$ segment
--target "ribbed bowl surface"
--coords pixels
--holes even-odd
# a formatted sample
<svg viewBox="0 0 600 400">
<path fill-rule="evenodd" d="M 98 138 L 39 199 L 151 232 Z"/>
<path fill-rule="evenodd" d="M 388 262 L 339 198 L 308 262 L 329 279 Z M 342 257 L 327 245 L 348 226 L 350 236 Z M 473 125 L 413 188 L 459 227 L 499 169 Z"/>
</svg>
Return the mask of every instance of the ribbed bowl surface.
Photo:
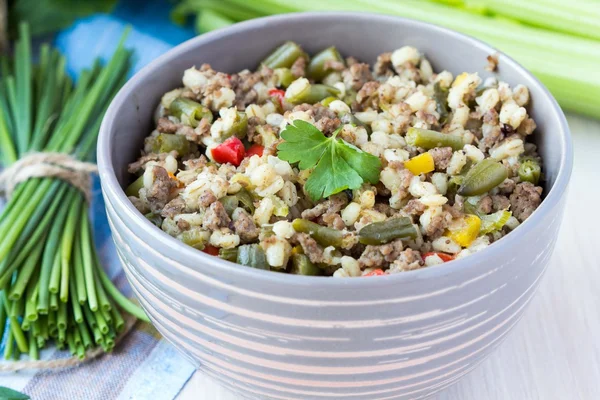
<svg viewBox="0 0 600 400">
<path fill-rule="evenodd" d="M 248 397 L 282 399 L 421 399 L 448 386 L 470 371 L 498 345 L 518 320 L 535 292 L 552 253 L 563 212 L 564 196 L 572 165 L 570 136 L 563 114 L 543 86 L 516 63 L 501 54 L 499 77 L 512 84 L 521 83 L 529 86 L 534 103 L 531 111 L 538 124 L 538 144 L 546 162 L 547 198 L 527 222 L 482 253 L 445 265 L 391 276 L 366 279 L 339 279 L 289 276 L 237 266 L 186 247 L 153 226 L 134 210 L 121 189 L 128 181 L 126 166 L 136 157 L 144 137 L 150 132 L 151 115 L 162 94 L 179 85 L 183 69 L 206 62 L 218 70 L 233 71 L 252 67 L 282 40 L 295 40 L 311 52 L 334 44 L 344 53 L 372 63 L 377 54 L 408 44 L 421 48 L 437 69 L 447 69 L 453 72 L 478 71 L 484 76 L 485 57 L 495 51 L 482 43 L 447 30 L 409 20 L 367 14 L 329 13 L 321 14 L 296 14 L 252 21 L 196 38 L 183 44 L 138 73 L 117 95 L 102 125 L 99 147 L 99 163 L 106 205 L 115 243 L 133 289 L 158 330 L 199 368 Z"/>
</svg>

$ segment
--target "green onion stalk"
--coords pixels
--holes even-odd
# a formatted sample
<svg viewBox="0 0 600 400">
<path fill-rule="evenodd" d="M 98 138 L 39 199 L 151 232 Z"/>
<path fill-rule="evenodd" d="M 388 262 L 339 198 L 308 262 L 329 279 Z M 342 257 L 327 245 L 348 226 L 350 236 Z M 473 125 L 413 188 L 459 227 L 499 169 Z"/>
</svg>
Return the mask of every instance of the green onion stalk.
<svg viewBox="0 0 600 400">
<path fill-rule="evenodd" d="M 171 13 L 175 22 L 184 21 L 186 16 L 195 15 L 198 32 L 204 32 L 241 21 L 274 14 L 305 11 L 345 11 L 372 12 L 407 17 L 450 28 L 488 42 L 517 60 L 535 74 L 551 91 L 563 108 L 600 119 L 600 78 L 596 71 L 600 60 L 600 27 L 597 22 L 600 15 L 600 6 L 594 2 L 575 1 L 558 3 L 547 0 L 509 1 L 511 7 L 506 7 L 506 1 L 486 0 L 443 0 L 431 1 L 409 0 L 398 1 L 392 0 L 306 0 L 295 2 L 284 0 L 181 0 Z"/>
<path fill-rule="evenodd" d="M 144 312 L 118 291 L 101 266 L 94 244 L 86 197 L 80 190 L 57 178 L 42 177 L 29 179 L 17 185 L 0 216 L 0 340 L 6 343 L 4 354 L 6 359 L 19 359 L 21 354 L 37 360 L 40 351 L 53 340 L 57 347 L 69 349 L 74 356 L 84 359 L 87 350 L 100 346 L 105 352 L 113 349 L 117 335 L 125 329 L 122 311 L 148 322 Z M 33 64 L 29 26 L 21 23 L 12 58 L 4 56 L 0 60 L 0 164 L 6 169 L 30 152 L 51 152 L 68 154 L 81 161 L 93 162 L 95 158 L 95 145 L 102 118 L 112 98 L 124 83 L 130 66 L 132 53 L 124 47 L 125 33 L 108 63 L 102 65 L 98 59 L 90 69 L 82 71 L 77 82 L 73 83 L 65 72 L 66 58 L 47 44 L 41 45 L 37 64 Z"/>
</svg>

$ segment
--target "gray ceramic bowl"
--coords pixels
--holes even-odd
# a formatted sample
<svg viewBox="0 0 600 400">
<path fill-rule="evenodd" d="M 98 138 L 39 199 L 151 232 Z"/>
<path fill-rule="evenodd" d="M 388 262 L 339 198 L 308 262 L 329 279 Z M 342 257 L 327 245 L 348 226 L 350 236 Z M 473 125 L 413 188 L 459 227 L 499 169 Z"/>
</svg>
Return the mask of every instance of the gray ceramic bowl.
<svg viewBox="0 0 600 400">
<path fill-rule="evenodd" d="M 231 72 L 255 67 L 266 54 L 285 40 L 295 40 L 311 53 L 334 44 L 342 53 L 372 63 L 378 54 L 409 44 L 422 50 L 437 70 L 447 69 L 454 73 L 477 71 L 486 78 L 486 57 L 496 50 L 478 41 L 449 30 L 411 20 L 363 13 L 289 14 L 255 20 L 200 36 L 180 45 L 137 73 L 116 96 L 103 121 L 98 148 L 98 159 L 104 197 L 116 245 L 128 277 L 140 301 L 159 331 L 200 369 L 248 397 L 282 399 L 360 399 L 423 398 L 446 387 L 468 373 L 495 348 L 518 321 L 539 284 L 555 244 L 563 212 L 565 193 L 572 166 L 571 140 L 565 117 L 548 91 L 531 74 L 508 57 L 500 55 L 498 77 L 512 84 L 523 83 L 530 88 L 532 100 L 531 113 L 539 125 L 535 135 L 545 161 L 546 197 L 539 209 L 512 233 L 483 252 L 448 264 L 389 276 L 360 279 L 339 279 L 288 275 L 242 267 L 192 249 L 165 234 L 140 215 L 126 197 L 122 188 L 128 183 L 127 164 L 137 159 L 144 137 L 151 131 L 152 114 L 163 93 L 180 85 L 183 70 L 207 62 L 218 70 Z"/>
</svg>

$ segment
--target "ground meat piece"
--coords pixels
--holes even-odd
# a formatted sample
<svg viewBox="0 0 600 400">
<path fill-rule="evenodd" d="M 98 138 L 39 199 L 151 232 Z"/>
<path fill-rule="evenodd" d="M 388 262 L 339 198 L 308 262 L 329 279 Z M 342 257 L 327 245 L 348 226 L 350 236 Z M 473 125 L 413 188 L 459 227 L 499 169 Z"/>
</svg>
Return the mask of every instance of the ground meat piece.
<svg viewBox="0 0 600 400">
<path fill-rule="evenodd" d="M 293 75 L 297 78 L 306 76 L 305 75 L 306 63 L 306 59 L 303 57 L 298 57 L 291 67 L 291 71 Z"/>
<path fill-rule="evenodd" d="M 326 135 L 331 134 L 341 125 L 341 122 L 339 118 L 333 118 L 325 117 L 320 119 L 315 123 L 315 127 L 321 131 Z"/>
<path fill-rule="evenodd" d="M 408 215 L 412 216 L 416 216 L 420 215 L 425 211 L 426 207 L 422 202 L 417 199 L 411 199 L 402 210 L 402 211 Z"/>
<path fill-rule="evenodd" d="M 214 231 L 222 227 L 228 227 L 231 221 L 224 208 L 221 202 L 215 200 L 210 206 L 206 212 L 204 216 L 203 225 L 204 228 L 209 230 Z"/>
<path fill-rule="evenodd" d="M 345 228 L 345 224 L 342 219 L 340 215 L 337 213 L 326 213 L 322 215 L 322 219 L 325 224 L 329 227 L 339 230 L 343 230 Z"/>
<path fill-rule="evenodd" d="M 365 83 L 358 92 L 356 98 L 356 102 L 360 105 L 361 109 L 371 107 L 375 108 L 377 106 L 379 98 L 377 94 L 377 90 L 381 84 L 376 81 L 371 81 Z"/>
<path fill-rule="evenodd" d="M 531 182 L 523 182 L 516 185 L 514 192 L 510 196 L 511 209 L 515 217 L 521 222 L 522 222 L 531 215 L 536 208 L 540 205 L 543 188 L 534 186 Z"/>
<path fill-rule="evenodd" d="M 498 191 L 502 194 L 508 195 L 512 193 L 515 189 L 516 185 L 515 181 L 509 178 L 508 178 L 502 182 L 498 187 Z"/>
<path fill-rule="evenodd" d="M 377 59 L 373 69 L 376 76 L 388 76 L 393 74 L 393 67 L 391 59 L 392 52 L 387 52 L 379 55 Z"/>
<path fill-rule="evenodd" d="M 141 213 L 144 214 L 148 213 L 149 210 L 145 203 L 139 198 L 134 196 L 128 196 L 129 199 L 137 210 Z"/>
<path fill-rule="evenodd" d="M 410 248 L 408 248 L 401 252 L 396 260 L 392 264 L 388 272 L 393 273 L 412 270 L 421 268 L 424 264 L 423 260 L 419 251 L 416 251 Z"/>
<path fill-rule="evenodd" d="M 199 203 L 202 207 L 206 208 L 217 201 L 217 199 L 212 190 L 209 189 L 202 193 L 202 194 L 199 198 Z"/>
<path fill-rule="evenodd" d="M 500 127 L 496 125 L 483 125 L 482 130 L 482 137 L 479 143 L 479 149 L 485 152 L 489 149 L 493 147 L 504 138 Z"/>
<path fill-rule="evenodd" d="M 249 118 L 248 117 L 247 128 L 247 135 L 248 141 L 253 142 L 256 134 L 256 128 L 261 125 L 263 124 L 263 122 L 260 118 L 253 116 Z"/>
<path fill-rule="evenodd" d="M 492 72 L 496 71 L 498 66 L 498 59 L 499 53 L 495 53 L 487 56 L 487 64 L 485 68 L 487 71 Z"/>
<path fill-rule="evenodd" d="M 510 206 L 511 205 L 509 200 L 507 196 L 501 195 L 493 195 L 492 197 L 491 195 L 492 203 L 492 207 L 494 211 L 507 210 Z"/>
<path fill-rule="evenodd" d="M 175 123 L 168 119 L 169 118 L 161 117 L 163 118 L 159 118 L 156 129 L 160 132 L 163 133 L 169 133 L 174 134 L 177 130 L 179 125 Z"/>
<path fill-rule="evenodd" d="M 208 159 L 203 155 L 199 157 L 194 159 L 189 159 L 183 162 L 183 163 L 186 168 L 186 170 L 195 170 L 204 168 L 207 164 L 208 163 Z"/>
<path fill-rule="evenodd" d="M 442 213 L 433 217 L 425 230 L 424 234 L 428 236 L 432 240 L 441 236 L 444 232 L 448 226 L 449 220 L 451 220 L 451 214 L 447 211 L 442 211 Z"/>
<path fill-rule="evenodd" d="M 373 208 L 377 211 L 381 213 L 386 215 L 386 217 L 390 217 L 396 214 L 398 210 L 396 210 L 386 203 L 376 202 L 376 203 Z M 377 191 L 380 194 L 380 190 L 378 186 Z"/>
<path fill-rule="evenodd" d="M 453 153 L 453 149 L 450 147 L 437 147 L 439 148 L 434 148 L 428 151 L 434 159 L 434 163 L 436 170 L 441 171 L 445 170 L 448 166 L 452 157 Z"/>
<path fill-rule="evenodd" d="M 296 233 L 292 239 L 300 244 L 304 252 L 309 258 L 311 262 L 316 263 L 320 263 L 324 262 L 324 255 L 323 248 L 311 237 L 305 233 Z"/>
<path fill-rule="evenodd" d="M 163 209 L 161 215 L 166 218 L 172 218 L 176 215 L 183 213 L 186 208 L 186 203 L 182 197 L 176 197 L 176 198 L 167 203 Z"/>
<path fill-rule="evenodd" d="M 324 66 L 325 70 L 336 71 L 341 71 L 345 69 L 346 68 L 343 62 L 336 60 L 326 60 L 324 64 Z"/>
<path fill-rule="evenodd" d="M 150 208 L 153 213 L 160 213 L 167 203 L 172 189 L 176 188 L 176 182 L 170 178 L 168 172 L 163 168 L 159 166 L 153 166 L 154 181 L 151 188 L 146 193 L 146 198 L 148 201 Z"/>
<path fill-rule="evenodd" d="M 433 125 L 437 124 L 438 120 L 436 116 L 430 113 L 428 113 L 422 110 L 418 110 L 416 114 L 417 119 L 424 122 L 429 125 Z"/>
<path fill-rule="evenodd" d="M 177 157 L 177 152 L 173 152 L 167 153 L 159 153 L 161 154 L 154 153 L 150 153 L 143 156 L 139 158 L 136 162 L 129 164 L 128 168 L 128 172 L 133 174 L 144 169 L 146 164 L 152 161 L 157 162 L 161 162 L 165 160 L 167 156 L 172 155 L 173 157 Z"/>
<path fill-rule="evenodd" d="M 499 115 L 496 109 L 492 108 L 485 112 L 482 117 L 483 117 L 483 122 L 484 124 L 493 125 L 498 125 L 499 121 Z"/>
<path fill-rule="evenodd" d="M 487 195 L 480 199 L 477 205 L 477 211 L 484 214 L 489 214 L 492 210 L 493 201 L 491 196 Z"/>
<path fill-rule="evenodd" d="M 344 83 L 347 87 L 357 91 L 362 88 L 365 83 L 374 80 L 372 75 L 368 64 L 360 63 L 355 63 L 345 70 L 342 73 Z"/>
<path fill-rule="evenodd" d="M 239 235 L 241 241 L 245 243 L 251 242 L 257 239 L 259 235 L 259 230 L 252 219 L 248 214 L 244 212 L 240 212 L 233 224 L 233 227 L 236 234 Z"/>
<path fill-rule="evenodd" d="M 456 203 L 452 206 L 448 204 L 445 204 L 442 206 L 444 211 L 448 212 L 452 217 L 453 219 L 457 219 L 462 218 L 464 214 L 462 211 L 462 204 L 458 204 L 455 202 Z"/>
<path fill-rule="evenodd" d="M 176 223 L 177 227 L 182 231 L 186 231 L 190 229 L 190 223 L 183 219 L 179 219 Z"/>
<path fill-rule="evenodd" d="M 246 70 L 236 74 L 231 75 L 229 80 L 231 86 L 235 93 L 235 104 L 238 109 L 243 110 L 247 105 L 255 102 L 258 97 L 256 90 L 252 87 L 262 79 L 264 74 L 262 70 L 258 72 L 253 73 L 247 70 Z"/>
<path fill-rule="evenodd" d="M 348 202 L 348 197 L 344 193 L 340 193 L 329 197 L 331 198 L 322 202 L 310 209 L 304 210 L 302 213 L 302 218 L 312 220 L 321 216 L 326 213 L 336 213 L 340 211 Z"/>
<path fill-rule="evenodd" d="M 401 240 L 399 238 L 393 242 L 377 246 L 368 245 L 365 249 L 358 260 L 361 269 L 370 268 L 379 268 L 387 266 L 395 260 L 401 253 L 404 247 Z"/>
</svg>

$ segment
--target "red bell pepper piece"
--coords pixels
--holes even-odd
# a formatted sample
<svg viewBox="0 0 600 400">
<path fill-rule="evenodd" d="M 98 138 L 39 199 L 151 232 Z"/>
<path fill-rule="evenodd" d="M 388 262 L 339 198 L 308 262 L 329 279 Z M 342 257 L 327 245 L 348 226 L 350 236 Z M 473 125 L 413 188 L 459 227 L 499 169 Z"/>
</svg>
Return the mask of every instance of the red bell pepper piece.
<svg viewBox="0 0 600 400">
<path fill-rule="evenodd" d="M 285 94 L 285 91 L 280 89 L 270 89 L 268 92 L 269 96 L 274 97 L 278 100 L 281 106 L 283 107 L 284 98 Z"/>
<path fill-rule="evenodd" d="M 240 139 L 234 136 L 226 140 L 212 150 L 212 154 L 213 158 L 216 162 L 223 163 L 230 163 L 238 167 L 245 156 L 245 149 L 243 144 Z"/>
<path fill-rule="evenodd" d="M 385 274 L 383 270 L 381 269 L 377 269 L 373 270 L 368 273 L 363 275 L 363 277 L 376 276 L 380 276 Z"/>
<path fill-rule="evenodd" d="M 246 152 L 246 157 L 252 157 L 253 155 L 257 155 L 260 157 L 262 156 L 264 151 L 264 147 L 262 145 L 258 144 L 254 144 L 250 146 Z"/>
<path fill-rule="evenodd" d="M 424 253 L 422 257 L 424 261 L 428 256 L 436 255 L 444 262 L 448 262 L 453 260 L 456 258 L 453 256 L 445 253 L 439 252 L 426 252 L 428 253 Z"/>
<path fill-rule="evenodd" d="M 218 256 L 219 254 L 219 248 L 216 247 L 211 245 L 206 245 L 202 251 L 210 255 L 214 256 Z"/>
</svg>

